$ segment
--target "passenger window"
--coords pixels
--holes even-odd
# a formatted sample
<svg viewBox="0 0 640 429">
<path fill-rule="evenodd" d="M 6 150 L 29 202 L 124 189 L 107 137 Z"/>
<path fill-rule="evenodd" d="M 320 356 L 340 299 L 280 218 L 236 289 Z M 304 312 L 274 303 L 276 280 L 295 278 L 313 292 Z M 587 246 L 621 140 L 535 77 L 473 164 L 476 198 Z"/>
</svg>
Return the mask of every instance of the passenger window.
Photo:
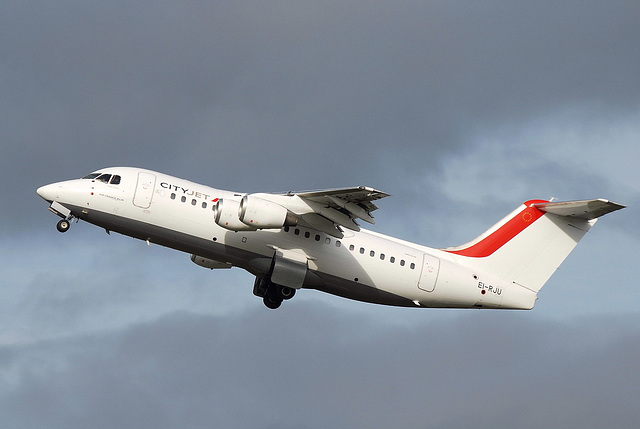
<svg viewBox="0 0 640 429">
<path fill-rule="evenodd" d="M 310 238 L 310 232 L 306 231 L 304 235 L 306 239 L 307 238 Z"/>
<path fill-rule="evenodd" d="M 386 254 L 382 253 L 380 255 L 380 260 L 384 260 L 385 259 L 385 255 Z"/>
<path fill-rule="evenodd" d="M 337 248 L 338 247 L 341 247 L 341 241 L 337 240 L 335 244 Z"/>
<path fill-rule="evenodd" d="M 325 240 L 326 245 L 327 244 L 330 244 L 331 242 L 331 240 L 328 236 Z"/>
<path fill-rule="evenodd" d="M 314 238 L 316 242 L 317 241 L 320 241 L 320 237 L 321 239 L 320 235 L 316 234 Z"/>
<path fill-rule="evenodd" d="M 354 251 L 355 247 L 352 243 L 349 247 L 350 252 L 351 251 Z"/>
<path fill-rule="evenodd" d="M 121 178 L 119 175 L 114 175 L 111 179 L 110 184 L 115 185 L 116 185 L 120 184 Z"/>
<path fill-rule="evenodd" d="M 192 199 L 191 203 L 194 207 L 197 203 L 197 200 L 196 199 Z"/>
<path fill-rule="evenodd" d="M 393 257 L 390 257 L 390 261 L 391 263 L 395 263 L 395 257 L 391 256 Z"/>
<path fill-rule="evenodd" d="M 205 209 L 207 208 L 207 202 L 202 202 L 202 208 Z"/>
<path fill-rule="evenodd" d="M 375 256 L 375 251 L 371 250 L 370 252 L 370 256 L 373 257 Z"/>
<path fill-rule="evenodd" d="M 300 233 L 300 229 L 296 228 L 294 231 L 295 236 L 296 235 L 299 235 Z"/>
<path fill-rule="evenodd" d="M 401 260 L 400 263 L 401 266 L 405 266 L 405 260 Z"/>
<path fill-rule="evenodd" d="M 284 232 L 289 232 L 290 228 L 289 226 L 285 226 L 284 228 Z"/>
<path fill-rule="evenodd" d="M 175 200 L 176 196 L 175 192 L 174 194 L 173 192 L 170 196 L 171 199 L 174 200 Z"/>
<path fill-rule="evenodd" d="M 359 251 L 361 253 L 359 254 L 364 254 L 365 252 L 365 250 L 362 246 Z"/>
<path fill-rule="evenodd" d="M 415 269 L 415 263 L 411 263 L 410 265 L 410 269 L 413 269 L 411 270 Z"/>
<path fill-rule="evenodd" d="M 181 202 L 184 202 L 182 203 L 186 202 L 186 196 L 182 196 L 181 198 Z"/>
</svg>

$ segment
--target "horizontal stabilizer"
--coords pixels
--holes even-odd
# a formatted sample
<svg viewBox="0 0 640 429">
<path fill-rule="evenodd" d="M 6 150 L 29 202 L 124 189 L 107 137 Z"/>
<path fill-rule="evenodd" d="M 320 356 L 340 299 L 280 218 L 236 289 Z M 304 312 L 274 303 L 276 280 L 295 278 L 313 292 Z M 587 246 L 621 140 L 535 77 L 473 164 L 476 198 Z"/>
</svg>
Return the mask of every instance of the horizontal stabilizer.
<svg viewBox="0 0 640 429">
<path fill-rule="evenodd" d="M 535 203 L 531 205 L 544 212 L 561 216 L 577 218 L 585 220 L 592 220 L 614 211 L 625 208 L 625 206 L 603 199 L 562 202 L 553 202 Z"/>
</svg>

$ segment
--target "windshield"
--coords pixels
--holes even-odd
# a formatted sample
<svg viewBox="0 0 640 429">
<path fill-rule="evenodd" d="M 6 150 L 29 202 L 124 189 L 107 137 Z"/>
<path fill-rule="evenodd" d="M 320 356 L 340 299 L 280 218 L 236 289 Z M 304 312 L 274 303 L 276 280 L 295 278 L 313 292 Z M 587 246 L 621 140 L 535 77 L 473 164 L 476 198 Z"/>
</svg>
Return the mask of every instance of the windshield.
<svg viewBox="0 0 640 429">
<path fill-rule="evenodd" d="M 98 173 L 91 173 L 81 178 L 84 179 L 96 180 L 98 181 L 111 184 L 116 185 L 120 184 L 121 180 L 121 176 L 117 175 L 106 174 Z"/>
</svg>

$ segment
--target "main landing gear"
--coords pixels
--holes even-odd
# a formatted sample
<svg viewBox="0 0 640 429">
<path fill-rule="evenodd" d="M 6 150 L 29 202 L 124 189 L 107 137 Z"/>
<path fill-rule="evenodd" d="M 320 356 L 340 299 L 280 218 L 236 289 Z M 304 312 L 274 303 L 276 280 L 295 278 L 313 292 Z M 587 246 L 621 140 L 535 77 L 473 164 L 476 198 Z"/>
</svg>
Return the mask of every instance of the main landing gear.
<svg viewBox="0 0 640 429">
<path fill-rule="evenodd" d="M 265 305 L 266 306 L 271 309 L 275 309 L 279 308 L 283 300 L 289 300 L 295 295 L 296 289 L 290 287 L 274 284 L 268 277 L 256 277 L 253 293 L 258 297 L 262 297 Z"/>
</svg>

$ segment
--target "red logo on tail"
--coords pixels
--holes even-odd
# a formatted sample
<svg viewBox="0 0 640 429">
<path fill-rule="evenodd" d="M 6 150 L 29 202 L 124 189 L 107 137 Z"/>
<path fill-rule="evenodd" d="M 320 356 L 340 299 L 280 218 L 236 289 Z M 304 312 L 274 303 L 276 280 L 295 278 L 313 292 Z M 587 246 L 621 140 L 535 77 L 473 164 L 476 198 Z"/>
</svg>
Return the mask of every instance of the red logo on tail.
<svg viewBox="0 0 640 429">
<path fill-rule="evenodd" d="M 544 213 L 531 205 L 537 203 L 544 203 L 549 201 L 539 200 L 530 200 L 525 203 L 526 207 L 519 214 L 515 216 L 491 234 L 473 245 L 465 249 L 448 251 L 451 253 L 471 257 L 486 257 L 492 254 L 538 219 L 544 215 Z"/>
</svg>

